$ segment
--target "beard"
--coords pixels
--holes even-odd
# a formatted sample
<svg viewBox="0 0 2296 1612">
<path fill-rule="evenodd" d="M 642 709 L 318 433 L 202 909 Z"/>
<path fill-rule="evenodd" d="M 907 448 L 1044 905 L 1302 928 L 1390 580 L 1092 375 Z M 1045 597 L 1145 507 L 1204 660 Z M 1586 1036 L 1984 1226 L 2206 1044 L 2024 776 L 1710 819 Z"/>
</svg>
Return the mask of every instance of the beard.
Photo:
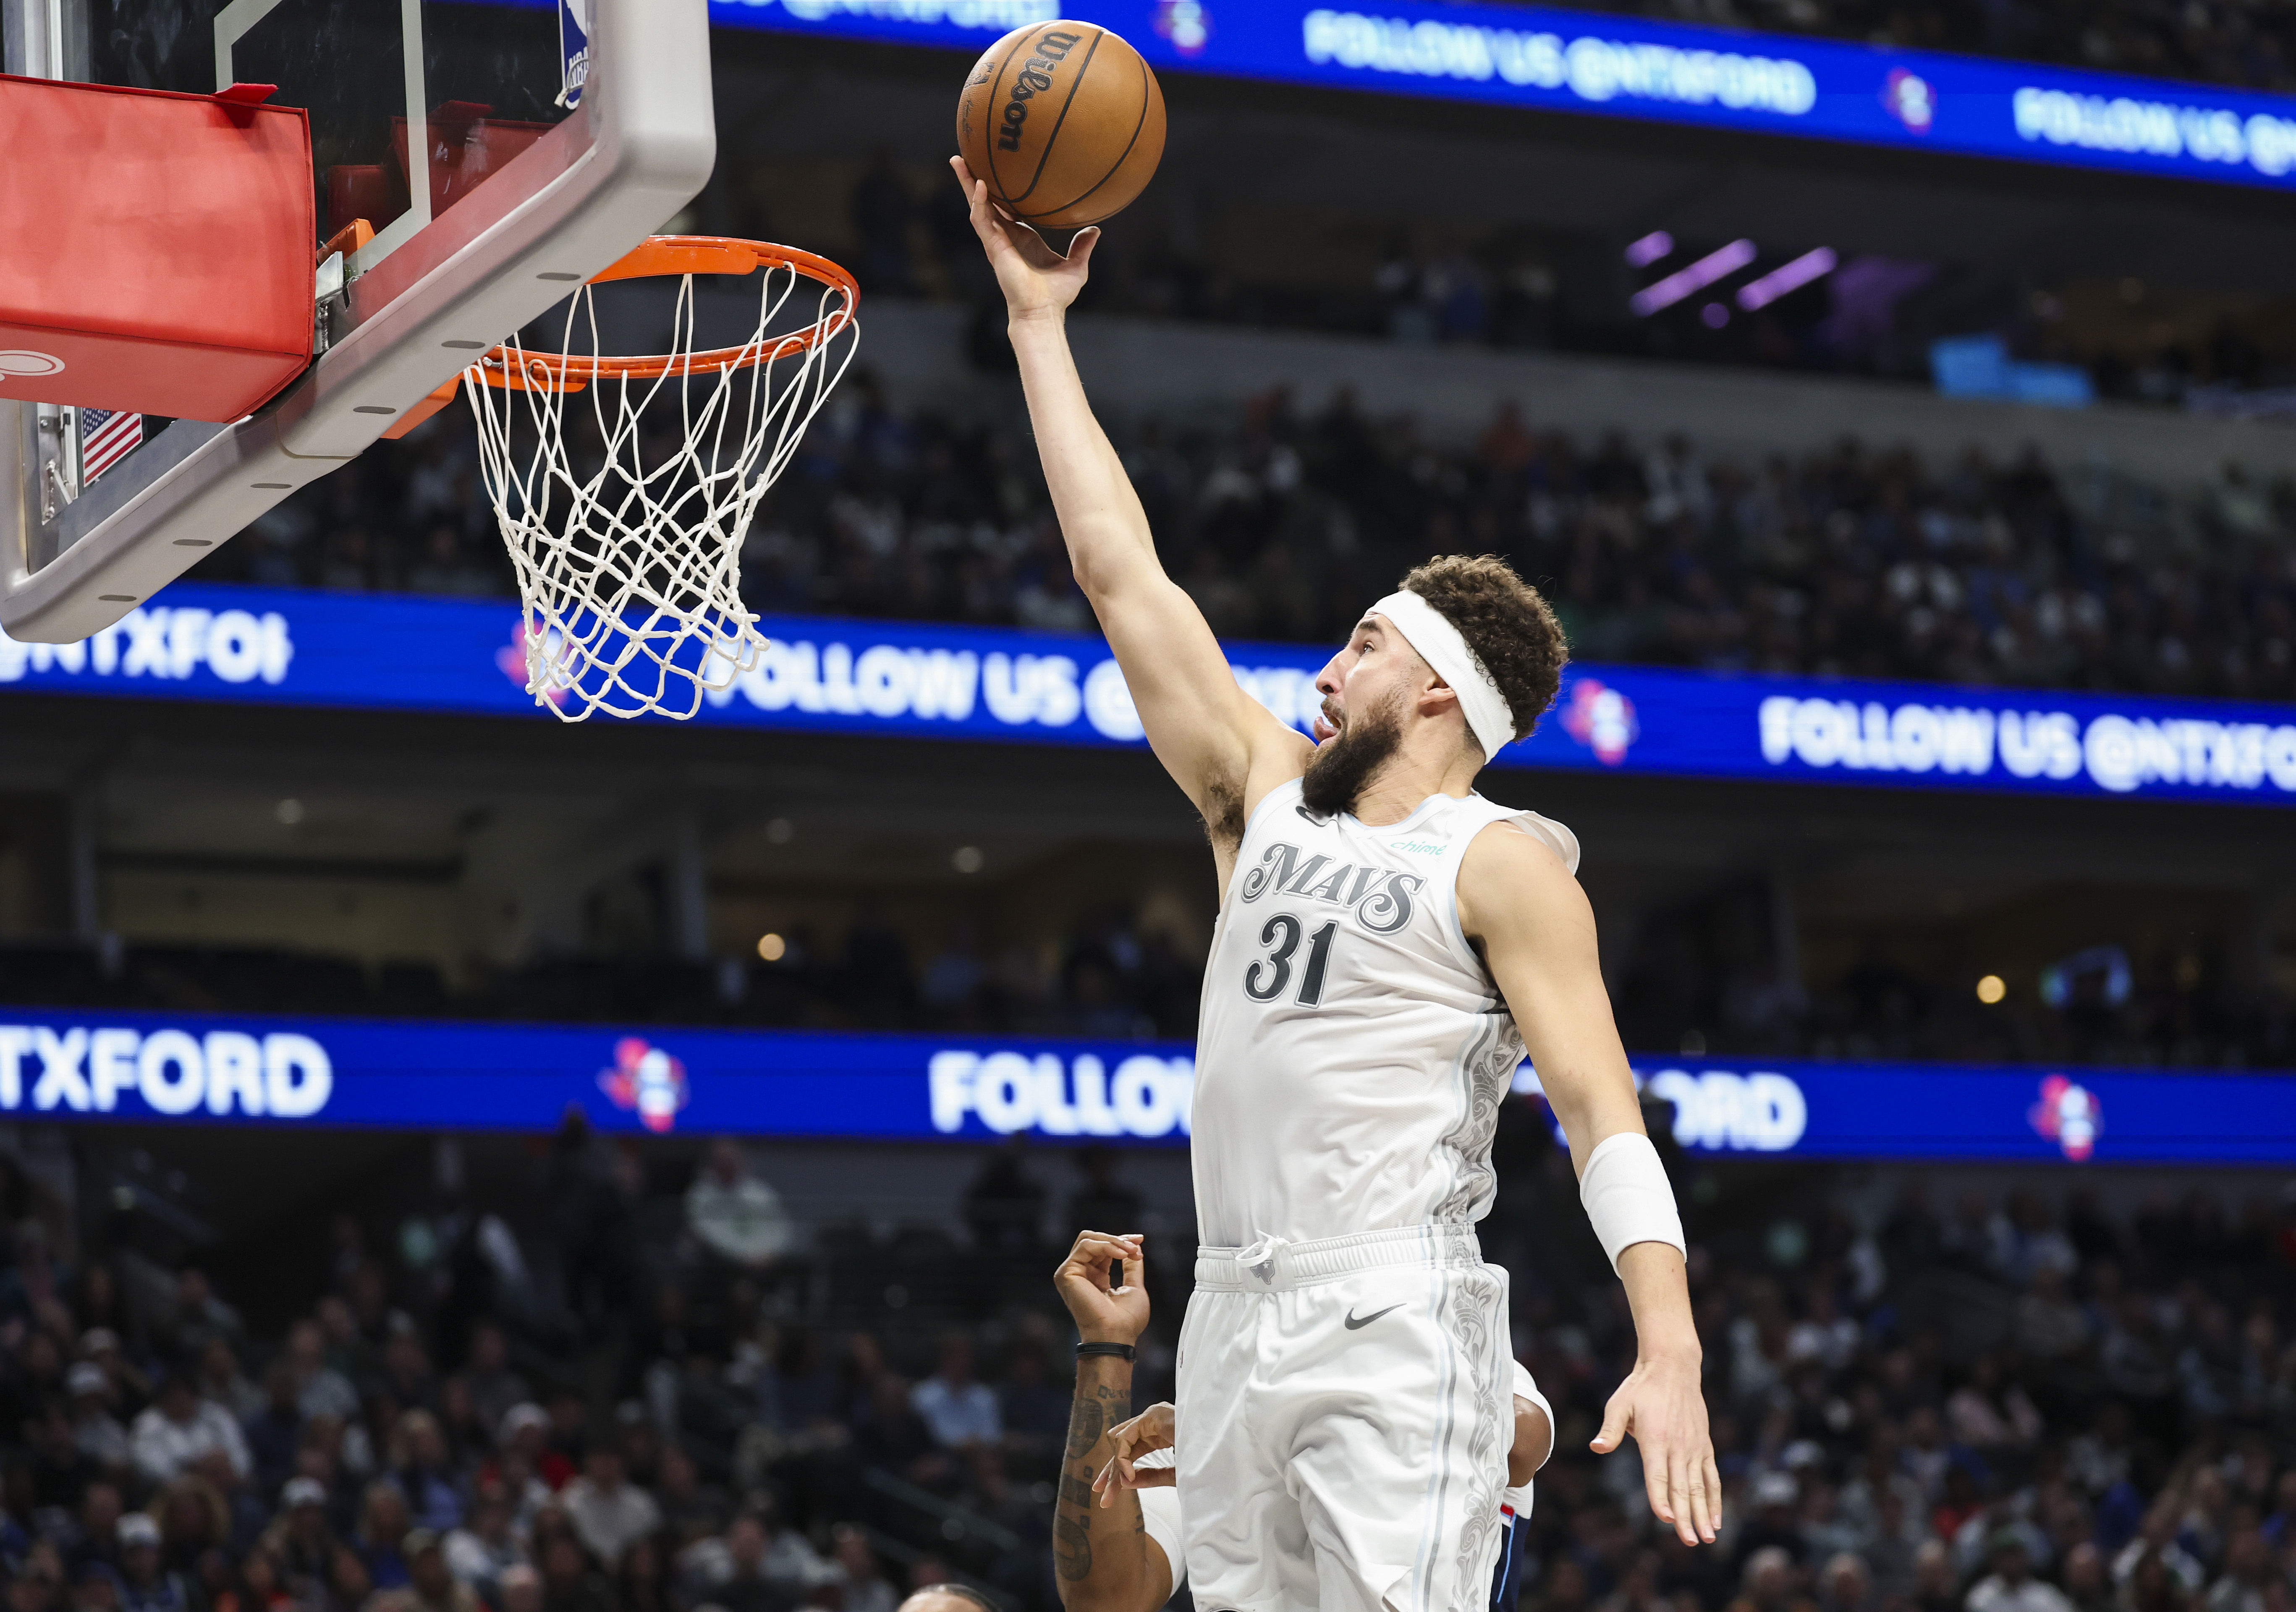
<svg viewBox="0 0 2296 1612">
<path fill-rule="evenodd" d="M 1403 738 L 1402 700 L 1399 694 L 1349 720 L 1340 733 L 1314 753 L 1302 776 L 1302 801 L 1308 810 L 1324 818 L 1353 809 L 1375 773 L 1398 753 Z"/>
</svg>

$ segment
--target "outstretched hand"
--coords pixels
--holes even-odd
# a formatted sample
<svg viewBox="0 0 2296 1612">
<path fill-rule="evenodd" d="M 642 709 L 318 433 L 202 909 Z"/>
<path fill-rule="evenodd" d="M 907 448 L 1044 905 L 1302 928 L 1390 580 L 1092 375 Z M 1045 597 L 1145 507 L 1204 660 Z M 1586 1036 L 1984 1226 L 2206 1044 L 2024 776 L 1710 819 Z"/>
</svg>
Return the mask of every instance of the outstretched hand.
<svg viewBox="0 0 2296 1612">
<path fill-rule="evenodd" d="M 1610 1454 L 1630 1433 L 1640 1448 L 1648 1501 L 1653 1514 L 1670 1526 L 1685 1546 L 1714 1542 L 1722 1520 L 1721 1489 L 1696 1362 L 1676 1359 L 1641 1360 L 1609 1400 L 1601 1429 L 1589 1446 L 1595 1454 Z"/>
<path fill-rule="evenodd" d="M 1108 1431 L 1113 1454 L 1096 1477 L 1093 1485 L 1103 1509 L 1112 1506 L 1119 1489 L 1177 1485 L 1177 1469 L 1171 1466 L 1140 1467 L 1136 1464 L 1146 1453 L 1173 1448 L 1176 1436 L 1176 1407 L 1168 1402 L 1160 1402 Z"/>
<path fill-rule="evenodd" d="M 949 164 L 967 198 L 971 222 L 981 241 L 1007 302 L 1009 316 L 1015 320 L 1059 316 L 1074 301 L 1088 278 L 1088 260 L 1102 232 L 1095 225 L 1077 232 L 1066 257 L 1055 251 L 1034 229 L 1010 217 L 990 200 L 987 182 L 974 178 L 962 157 L 952 157 Z"/>
</svg>

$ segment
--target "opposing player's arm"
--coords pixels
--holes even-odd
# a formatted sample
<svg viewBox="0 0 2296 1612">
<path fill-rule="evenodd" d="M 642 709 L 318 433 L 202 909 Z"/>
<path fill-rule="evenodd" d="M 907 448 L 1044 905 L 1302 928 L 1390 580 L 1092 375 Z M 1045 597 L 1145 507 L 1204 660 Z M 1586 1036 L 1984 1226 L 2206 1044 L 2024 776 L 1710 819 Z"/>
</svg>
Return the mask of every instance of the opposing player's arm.
<svg viewBox="0 0 2296 1612">
<path fill-rule="evenodd" d="M 1095 1478 L 1118 1454 L 1113 1434 L 1129 1425 L 1133 1362 L 1117 1355 L 1088 1354 L 1078 1357 L 1070 1420 L 1059 1480 L 1053 1546 L 1058 1592 L 1065 1612 L 1156 1612 L 1171 1596 L 1174 1574 L 1161 1547 L 1147 1534 L 1137 1493 L 1129 1490 L 1095 1497 Z M 1149 1321 L 1142 1244 L 1136 1234 L 1111 1234 L 1082 1232 L 1054 1278 L 1084 1343 L 1136 1344 Z M 1111 1285 L 1119 1261 L 1128 1280 Z"/>
<path fill-rule="evenodd" d="M 1518 1487 L 1531 1481 L 1551 1453 L 1553 1431 L 1545 1409 L 1518 1394 L 1513 1397 L 1513 1435 L 1508 1456 L 1508 1481 L 1510 1487 Z"/>
<path fill-rule="evenodd" d="M 1231 790 L 1238 806 L 1304 766 L 1311 744 L 1243 692 L 1198 607 L 1163 571 L 1144 511 L 1119 457 L 1092 414 L 1063 328 L 1067 309 L 1086 282 L 1097 229 L 1078 232 L 1066 258 L 1055 253 L 1034 231 L 1002 217 L 960 159 L 951 159 L 979 234 L 1007 300 L 1009 326 L 1045 472 L 1078 585 L 1092 606 L 1124 673 L 1152 749 L 1217 831 L 1217 798 Z"/>
<path fill-rule="evenodd" d="M 1542 842 L 1503 824 L 1478 834 L 1462 863 L 1458 882 L 1461 927 L 1480 948 L 1521 1032 L 1549 1104 L 1563 1129 L 1576 1171 L 1583 1177 L 1596 1150 L 1613 1135 L 1644 1135 L 1633 1075 L 1619 1036 L 1602 977 L 1594 914 L 1584 892 L 1559 857 Z M 1669 1242 L 1640 1240 L 1619 1250 L 1616 1265 L 1635 1319 L 1639 1350 L 1636 1368 L 1612 1397 L 1593 1447 L 1605 1454 L 1631 1432 L 1641 1450 L 1650 1504 L 1685 1543 L 1711 1542 L 1720 1521 L 1720 1489 L 1701 1388 L 1702 1356 L 1692 1317 L 1682 1254 Z"/>
</svg>

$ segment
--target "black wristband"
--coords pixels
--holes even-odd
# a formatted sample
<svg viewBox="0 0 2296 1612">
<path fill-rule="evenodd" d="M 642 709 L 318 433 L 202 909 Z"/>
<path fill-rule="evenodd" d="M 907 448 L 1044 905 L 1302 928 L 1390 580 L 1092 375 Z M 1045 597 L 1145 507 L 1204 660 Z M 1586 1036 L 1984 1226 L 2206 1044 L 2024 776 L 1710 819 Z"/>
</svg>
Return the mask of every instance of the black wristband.
<svg viewBox="0 0 2296 1612">
<path fill-rule="evenodd" d="M 1128 1362 L 1136 1359 L 1136 1350 L 1133 1345 L 1111 1342 L 1081 1342 L 1076 1347 L 1077 1357 L 1099 1356 L 1119 1357 Z"/>
</svg>

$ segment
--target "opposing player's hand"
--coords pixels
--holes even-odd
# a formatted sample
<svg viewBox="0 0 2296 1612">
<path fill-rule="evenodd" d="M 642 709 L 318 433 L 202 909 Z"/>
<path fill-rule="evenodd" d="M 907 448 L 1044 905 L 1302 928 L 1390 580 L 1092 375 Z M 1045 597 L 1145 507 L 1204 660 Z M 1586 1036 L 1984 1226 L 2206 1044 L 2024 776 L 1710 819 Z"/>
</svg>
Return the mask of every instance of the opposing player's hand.
<svg viewBox="0 0 2296 1612">
<path fill-rule="evenodd" d="M 1114 1234 L 1086 1231 L 1079 1232 L 1070 1252 L 1054 1272 L 1055 1287 L 1078 1328 L 1082 1341 L 1134 1344 L 1147 1327 L 1151 1311 L 1144 1282 L 1144 1257 L 1141 1233 Z M 1118 1261 L 1124 1264 L 1122 1285 L 1111 1287 L 1111 1268 Z"/>
<path fill-rule="evenodd" d="M 1161 1402 L 1108 1431 L 1114 1453 L 1095 1479 L 1094 1487 L 1103 1509 L 1111 1507 L 1119 1489 L 1177 1485 L 1177 1470 L 1171 1466 L 1140 1468 L 1136 1463 L 1144 1454 L 1174 1447 L 1177 1409 L 1168 1402 Z"/>
<path fill-rule="evenodd" d="M 962 157 L 951 157 L 950 165 L 967 198 L 971 221 L 982 243 L 1006 299 L 1010 316 L 1015 320 L 1059 315 L 1073 302 L 1088 278 L 1088 260 L 1102 232 L 1095 225 L 1077 232 L 1065 257 L 1056 252 L 1033 228 L 1012 219 L 990 200 L 987 182 L 973 177 Z"/>
<path fill-rule="evenodd" d="M 1673 1527 L 1685 1545 L 1714 1542 L 1722 1520 L 1720 1485 L 1701 1387 L 1699 1362 L 1693 1358 L 1669 1356 L 1639 1362 L 1608 1402 L 1602 1428 L 1589 1447 L 1597 1454 L 1611 1453 L 1628 1434 L 1636 1440 L 1642 1459 L 1648 1499 L 1653 1514 Z"/>
</svg>

